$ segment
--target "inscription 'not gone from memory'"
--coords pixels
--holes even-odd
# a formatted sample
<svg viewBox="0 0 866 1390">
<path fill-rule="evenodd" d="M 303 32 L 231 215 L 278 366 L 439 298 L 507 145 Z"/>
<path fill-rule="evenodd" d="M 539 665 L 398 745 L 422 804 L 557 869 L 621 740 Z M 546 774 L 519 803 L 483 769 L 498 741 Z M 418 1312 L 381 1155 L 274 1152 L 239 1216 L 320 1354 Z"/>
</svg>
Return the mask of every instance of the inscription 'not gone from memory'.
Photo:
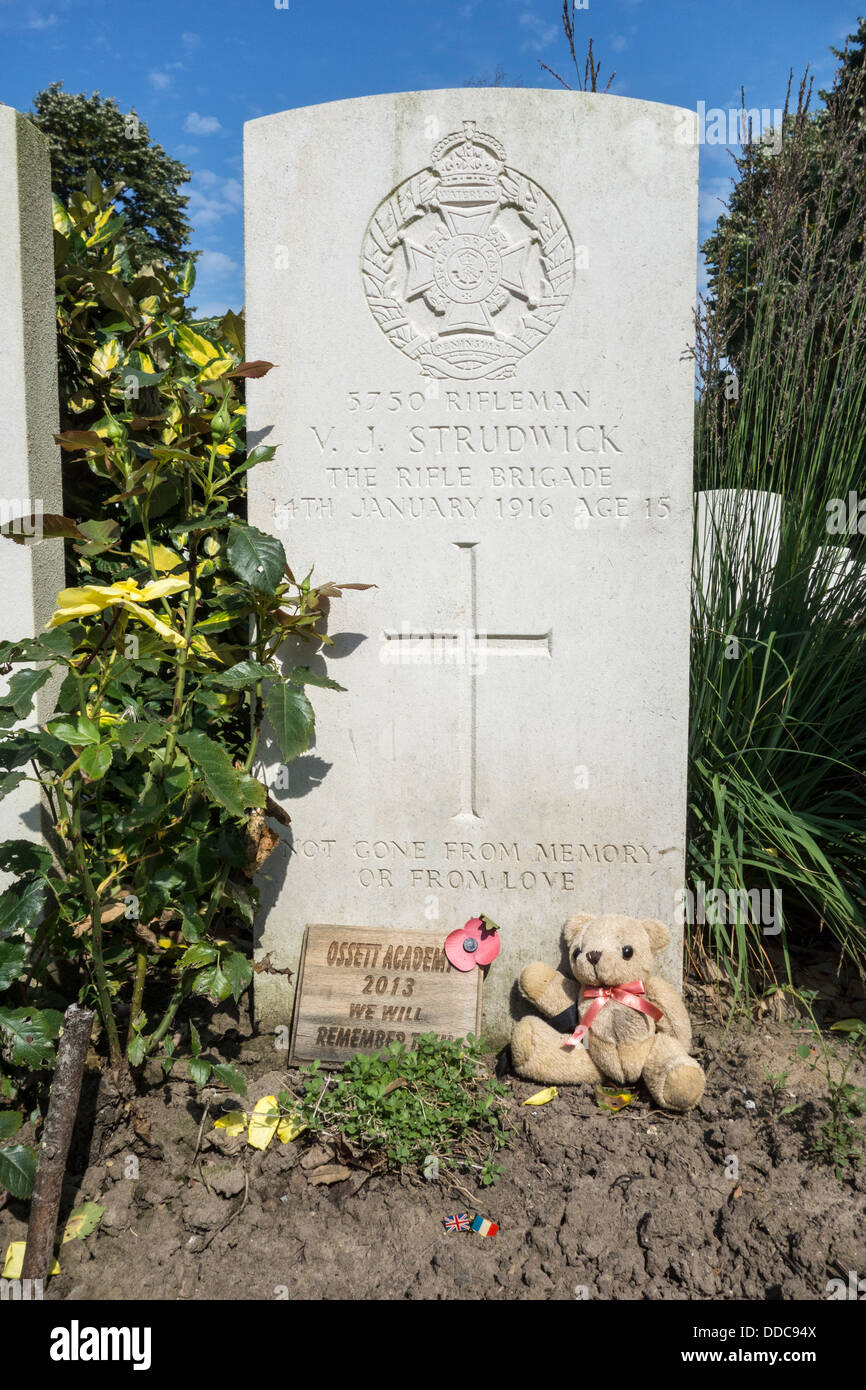
<svg viewBox="0 0 866 1390">
<path fill-rule="evenodd" d="M 608 844 L 573 842 L 538 842 L 522 844 L 518 842 L 449 840 L 432 847 L 428 841 L 413 839 L 401 840 L 381 838 L 355 840 L 352 845 L 352 855 L 360 861 L 422 861 L 437 857 L 453 864 L 470 862 L 555 864 L 592 862 L 597 863 L 651 864 L 658 856 L 657 848 L 640 843 Z M 338 840 L 330 838 L 309 838 L 295 842 L 292 853 L 307 859 L 322 858 L 335 859 Z"/>
</svg>

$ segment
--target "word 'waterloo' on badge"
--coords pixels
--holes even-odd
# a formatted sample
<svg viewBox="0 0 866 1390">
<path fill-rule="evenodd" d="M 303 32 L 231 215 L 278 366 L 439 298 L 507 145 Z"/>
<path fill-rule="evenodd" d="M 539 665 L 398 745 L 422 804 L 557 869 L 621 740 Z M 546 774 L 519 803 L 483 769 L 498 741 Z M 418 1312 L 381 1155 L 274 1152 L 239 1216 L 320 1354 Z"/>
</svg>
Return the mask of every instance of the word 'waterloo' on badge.
<svg viewBox="0 0 866 1390">
<path fill-rule="evenodd" d="M 319 1060 L 326 1066 L 342 1065 L 354 1052 L 374 1053 L 393 1042 L 411 1047 L 419 1035 L 432 1032 L 444 1040 L 480 1034 L 482 975 L 477 969 L 468 974 L 455 970 L 444 954 L 445 931 L 312 925 L 306 929 L 299 973 L 289 1063 Z"/>
<path fill-rule="evenodd" d="M 574 246 L 565 222 L 551 197 L 529 177 L 507 166 L 505 148 L 494 136 L 478 132 L 473 121 L 464 121 L 462 131 L 447 135 L 432 148 L 429 167 L 410 176 L 378 206 L 366 232 L 363 251 L 363 281 L 372 314 L 393 345 L 417 362 L 422 374 L 439 378 L 500 379 L 512 376 L 520 359 L 542 342 L 558 321 L 571 293 L 574 275 Z"/>
</svg>

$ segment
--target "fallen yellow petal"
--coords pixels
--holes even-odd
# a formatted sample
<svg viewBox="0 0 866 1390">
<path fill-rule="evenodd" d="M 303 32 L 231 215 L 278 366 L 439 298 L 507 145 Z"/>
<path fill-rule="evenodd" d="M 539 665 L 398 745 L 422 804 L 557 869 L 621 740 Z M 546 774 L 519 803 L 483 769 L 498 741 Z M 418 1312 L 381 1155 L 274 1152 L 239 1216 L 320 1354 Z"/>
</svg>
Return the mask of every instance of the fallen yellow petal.
<svg viewBox="0 0 866 1390">
<path fill-rule="evenodd" d="M 249 1122 L 248 1139 L 249 1145 L 260 1150 L 266 1149 L 271 1141 L 280 1121 L 280 1116 L 276 1096 L 270 1095 L 261 1098 L 255 1105 Z"/>
<path fill-rule="evenodd" d="M 307 1126 L 299 1121 L 299 1117 L 292 1115 L 281 1119 L 277 1127 L 277 1135 L 282 1143 L 291 1142 L 306 1130 Z"/>
<path fill-rule="evenodd" d="M 214 1127 L 224 1129 L 229 1137 L 234 1137 L 243 1132 L 247 1124 L 247 1115 L 241 1111 L 232 1111 L 225 1114 L 214 1122 Z"/>
<path fill-rule="evenodd" d="M 7 1250 L 1 1277 L 7 1279 L 20 1279 L 26 1245 L 26 1241 L 12 1241 Z M 59 1263 L 55 1258 L 50 1269 L 50 1275 L 59 1275 L 61 1271 Z"/>
<path fill-rule="evenodd" d="M 522 1102 L 523 1105 L 539 1106 L 549 1103 L 558 1095 L 558 1091 L 556 1087 L 551 1086 L 529 1097 Z"/>
</svg>

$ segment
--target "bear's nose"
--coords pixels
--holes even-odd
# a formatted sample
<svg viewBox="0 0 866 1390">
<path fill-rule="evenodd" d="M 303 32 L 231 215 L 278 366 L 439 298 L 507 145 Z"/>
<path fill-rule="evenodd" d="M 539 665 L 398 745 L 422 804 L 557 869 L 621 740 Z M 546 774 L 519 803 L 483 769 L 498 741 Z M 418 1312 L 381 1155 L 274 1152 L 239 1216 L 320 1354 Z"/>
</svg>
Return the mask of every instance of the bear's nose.
<svg viewBox="0 0 866 1390">
<path fill-rule="evenodd" d="M 597 964 L 601 957 L 601 951 L 596 950 L 587 952 L 586 955 L 587 960 L 594 966 Z"/>
</svg>

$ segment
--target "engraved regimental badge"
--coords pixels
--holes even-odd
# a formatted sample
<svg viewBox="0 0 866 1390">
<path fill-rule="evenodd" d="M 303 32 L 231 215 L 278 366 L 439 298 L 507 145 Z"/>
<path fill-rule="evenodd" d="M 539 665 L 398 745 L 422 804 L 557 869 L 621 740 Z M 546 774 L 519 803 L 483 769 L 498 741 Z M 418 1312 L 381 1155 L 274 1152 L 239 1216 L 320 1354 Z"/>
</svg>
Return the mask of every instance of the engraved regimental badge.
<svg viewBox="0 0 866 1390">
<path fill-rule="evenodd" d="M 440 140 L 431 151 L 430 166 L 406 179 L 377 207 L 365 235 L 362 269 L 365 292 L 373 316 L 393 345 L 417 362 L 423 375 L 461 379 L 512 377 L 520 359 L 538 345 L 555 326 L 570 296 L 575 271 L 572 238 L 556 205 L 538 184 L 505 164 L 505 149 L 496 137 L 476 131 L 474 122 L 464 121 L 462 130 Z"/>
</svg>

